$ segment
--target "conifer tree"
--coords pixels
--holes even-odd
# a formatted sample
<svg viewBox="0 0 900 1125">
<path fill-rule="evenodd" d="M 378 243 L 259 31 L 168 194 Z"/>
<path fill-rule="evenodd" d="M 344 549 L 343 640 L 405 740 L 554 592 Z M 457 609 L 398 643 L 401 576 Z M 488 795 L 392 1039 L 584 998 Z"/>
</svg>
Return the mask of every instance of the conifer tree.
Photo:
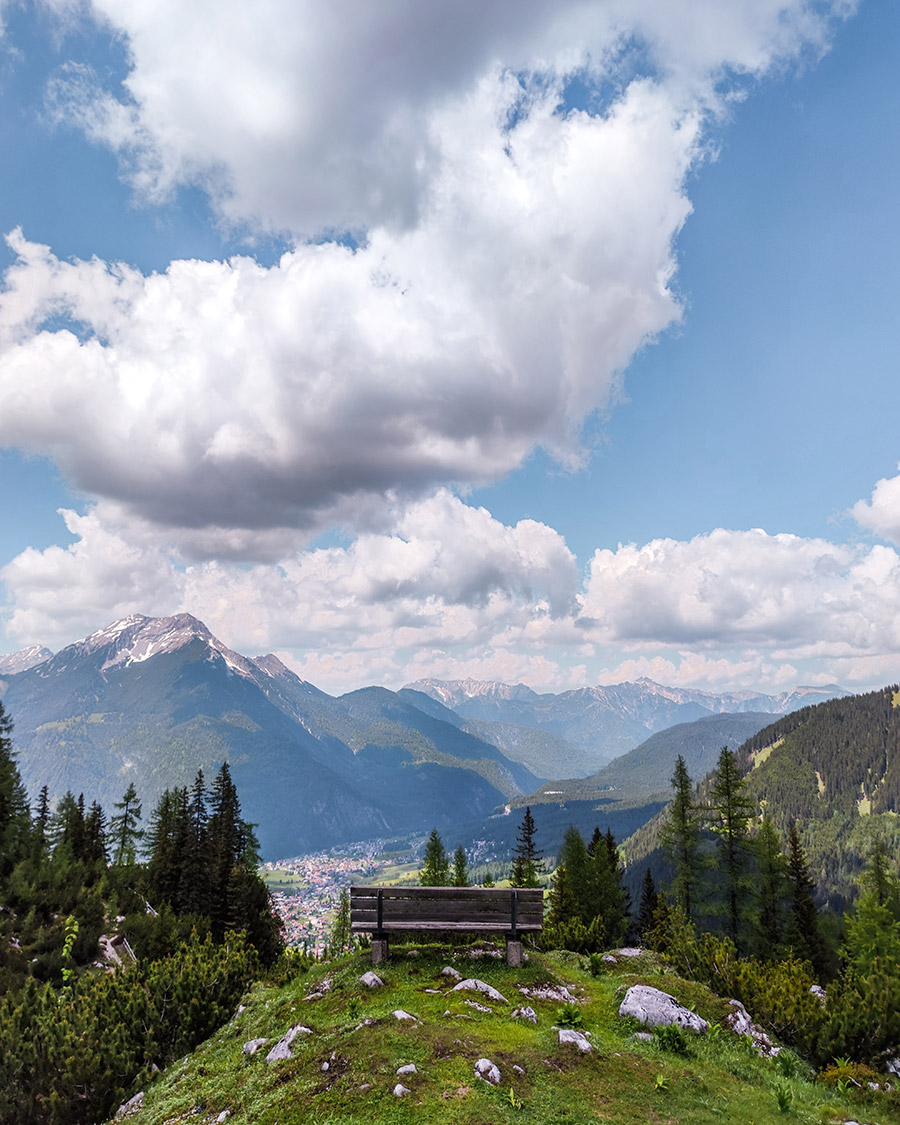
<svg viewBox="0 0 900 1125">
<path fill-rule="evenodd" d="M 109 860 L 107 834 L 107 819 L 101 805 L 95 801 L 91 806 L 84 823 L 83 857 L 88 864 L 106 866 Z"/>
<path fill-rule="evenodd" d="M 453 867 L 451 885 L 458 887 L 469 887 L 469 878 L 466 853 L 462 845 L 459 845 L 454 853 L 453 860 Z"/>
<path fill-rule="evenodd" d="M 128 865 L 135 863 L 138 841 L 143 837 L 143 831 L 137 827 L 141 817 L 142 805 L 138 797 L 133 783 L 130 782 L 121 802 L 116 802 L 114 807 L 122 812 L 112 817 L 110 823 L 110 833 L 115 856 L 114 860 L 115 866 Z"/>
<path fill-rule="evenodd" d="M 649 865 L 646 869 L 642 887 L 642 891 L 637 921 L 637 930 L 642 941 L 647 941 L 655 923 L 655 915 L 659 898 Z"/>
<path fill-rule="evenodd" d="M 757 922 L 759 934 L 759 951 L 763 961 L 775 956 L 782 942 L 786 899 L 788 887 L 786 861 L 781 849 L 781 841 L 777 831 L 769 818 L 764 817 L 755 841 L 758 873 L 757 909 Z"/>
<path fill-rule="evenodd" d="M 351 921 L 349 893 L 345 887 L 340 894 L 338 907 L 331 931 L 331 950 L 334 955 L 341 956 L 350 948 L 351 940 Z"/>
<path fill-rule="evenodd" d="M 12 720 L 6 713 L 0 700 L 0 876 L 8 874 L 17 861 L 24 856 L 30 835 L 30 813 L 27 795 L 15 761 L 15 754 L 11 737 L 13 726 Z"/>
<path fill-rule="evenodd" d="M 739 949 L 743 945 L 742 922 L 745 898 L 750 886 L 749 874 L 751 853 L 749 837 L 749 821 L 754 811 L 754 805 L 746 795 L 743 781 L 734 753 L 726 746 L 721 749 L 711 790 L 711 827 L 718 840 L 720 859 L 720 870 L 724 881 L 725 913 L 729 936 Z"/>
<path fill-rule="evenodd" d="M 528 805 L 526 807 L 524 816 L 520 826 L 510 874 L 510 886 L 518 888 L 536 888 L 541 885 L 539 877 L 545 870 L 542 856 L 535 843 L 535 823 Z"/>
<path fill-rule="evenodd" d="M 208 820 L 207 797 L 203 772 L 199 770 L 191 788 L 180 868 L 178 891 L 178 909 L 184 913 L 202 915 L 208 914 L 211 905 L 210 890 L 211 877 L 209 852 L 207 846 L 207 830 Z"/>
<path fill-rule="evenodd" d="M 789 828 L 788 845 L 788 866 L 789 904 L 784 939 L 786 944 L 793 949 L 796 955 L 811 962 L 816 973 L 820 976 L 828 970 L 827 948 L 821 934 L 818 911 L 814 897 L 814 885 L 809 873 L 809 865 L 794 822 Z"/>
<path fill-rule="evenodd" d="M 700 845 L 700 815 L 693 799 L 693 787 L 683 756 L 678 755 L 671 783 L 675 794 L 661 831 L 661 844 L 672 864 L 674 875 L 670 889 L 676 903 L 690 919 L 697 906 L 697 898 L 701 868 Z"/>
<path fill-rule="evenodd" d="M 423 868 L 419 873 L 419 881 L 421 886 L 447 886 L 450 878 L 450 863 L 442 840 L 436 829 L 432 829 L 425 848 Z"/>
<path fill-rule="evenodd" d="M 48 787 L 45 783 L 40 790 L 32 824 L 34 832 L 34 846 L 36 854 L 42 854 L 49 847 L 49 834 L 51 815 Z"/>
</svg>

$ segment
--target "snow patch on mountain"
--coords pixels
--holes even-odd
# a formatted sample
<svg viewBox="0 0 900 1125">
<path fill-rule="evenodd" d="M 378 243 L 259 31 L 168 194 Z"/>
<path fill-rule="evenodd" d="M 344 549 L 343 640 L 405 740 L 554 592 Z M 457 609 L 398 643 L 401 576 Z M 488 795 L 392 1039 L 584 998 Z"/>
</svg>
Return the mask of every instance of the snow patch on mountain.
<svg viewBox="0 0 900 1125">
<path fill-rule="evenodd" d="M 0 655 L 0 674 L 14 675 L 37 666 L 50 658 L 54 654 L 44 646 L 34 645 L 10 654 Z"/>
</svg>

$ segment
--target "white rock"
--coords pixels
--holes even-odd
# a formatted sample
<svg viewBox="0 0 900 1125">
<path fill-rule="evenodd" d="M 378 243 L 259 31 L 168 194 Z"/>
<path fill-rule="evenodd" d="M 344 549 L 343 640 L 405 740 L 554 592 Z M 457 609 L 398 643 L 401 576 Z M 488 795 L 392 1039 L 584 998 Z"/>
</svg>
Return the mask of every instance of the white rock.
<svg viewBox="0 0 900 1125">
<path fill-rule="evenodd" d="M 412 1063 L 406 1064 L 398 1068 L 396 1072 L 398 1075 L 417 1074 L 418 1072 L 416 1065 L 417 1064 Z"/>
<path fill-rule="evenodd" d="M 446 966 L 441 970 L 441 975 L 447 977 L 454 979 L 452 980 L 458 981 L 462 979 L 462 974 L 457 970 L 451 966 Z"/>
<path fill-rule="evenodd" d="M 493 1010 L 489 1007 L 472 1000 L 462 1001 L 467 1005 L 472 1007 L 479 1011 L 490 1014 L 493 1014 Z"/>
<path fill-rule="evenodd" d="M 646 1024 L 653 1026 L 663 1026 L 673 1024 L 703 1033 L 708 1030 L 708 1023 L 699 1016 L 681 1005 L 670 995 L 650 986 L 636 985 L 629 988 L 619 1009 L 619 1016 L 631 1016 Z"/>
<path fill-rule="evenodd" d="M 227 1120 L 230 1115 L 230 1110 L 226 1109 L 220 1113 L 216 1119 L 216 1125 L 222 1125 Z"/>
<path fill-rule="evenodd" d="M 636 1032 L 630 1037 L 633 1039 L 645 1042 L 653 1042 L 654 1037 L 651 1033 L 645 1032 Z"/>
<path fill-rule="evenodd" d="M 419 1022 L 414 1016 L 403 1010 L 393 1010 L 393 1015 L 398 1021 L 402 1022 L 406 1021 Z"/>
<path fill-rule="evenodd" d="M 480 1058 L 475 1065 L 475 1075 L 494 1085 L 499 1085 L 501 1078 L 501 1073 L 499 1067 L 489 1059 L 485 1058 Z"/>
<path fill-rule="evenodd" d="M 739 1001 L 733 999 L 728 1002 L 733 1010 L 725 1017 L 724 1022 L 726 1026 L 736 1033 L 750 1038 L 757 1052 L 761 1057 L 774 1058 L 780 1053 L 781 1048 L 775 1045 L 771 1039 L 763 1029 L 754 1024 L 744 1005 Z"/>
<path fill-rule="evenodd" d="M 285 1060 L 291 1058 L 291 1047 L 295 1039 L 301 1035 L 308 1035 L 312 1034 L 312 1030 L 304 1025 L 298 1024 L 291 1028 L 282 1038 L 268 1054 L 265 1061 L 269 1063 Z"/>
<path fill-rule="evenodd" d="M 474 978 L 468 978 L 456 984 L 451 991 L 465 990 L 478 992 L 487 996 L 492 1000 L 506 1004 L 508 1001 L 501 993 L 485 982 Z"/>
<path fill-rule="evenodd" d="M 577 1030 L 569 1028 L 559 1028 L 558 1035 L 560 1044 L 572 1044 L 582 1053 L 587 1053 L 592 1051 L 592 1047 L 585 1034 Z"/>
<path fill-rule="evenodd" d="M 359 982 L 369 988 L 372 989 L 385 986 L 383 981 L 374 971 L 368 971 L 359 978 Z"/>
<path fill-rule="evenodd" d="M 610 953 L 604 953 L 601 958 L 602 962 L 613 964 L 617 964 L 617 958 Z"/>
<path fill-rule="evenodd" d="M 899 1055 L 886 1059 L 886 1068 L 889 1073 L 900 1076 L 900 1055 Z"/>
<path fill-rule="evenodd" d="M 527 1074 L 523 1067 L 517 1064 L 513 1064 L 513 1071 L 521 1075 Z"/>
<path fill-rule="evenodd" d="M 629 957 L 631 958 L 640 956 L 644 954 L 645 950 L 639 947 L 623 947 L 613 951 L 617 957 Z"/>
<path fill-rule="evenodd" d="M 825 989 L 822 986 L 815 984 L 810 987 L 809 992 L 813 995 L 823 1004 L 825 1004 L 827 998 Z"/>
<path fill-rule="evenodd" d="M 118 1108 L 115 1117 L 116 1121 L 123 1120 L 138 1113 L 142 1107 L 145 1096 L 145 1091 L 140 1091 Z"/>
<path fill-rule="evenodd" d="M 521 1019 L 525 1020 L 534 1024 L 538 1023 L 536 1011 L 528 1005 L 514 1009 L 512 1013 L 512 1018 Z"/>
<path fill-rule="evenodd" d="M 269 1038 L 255 1038 L 243 1044 L 242 1052 L 251 1056 L 262 1046 L 269 1042 Z"/>
<path fill-rule="evenodd" d="M 411 1090 L 400 1083 L 397 1083 L 393 1089 L 393 1094 L 397 1097 L 402 1097 L 411 1093 Z"/>
<path fill-rule="evenodd" d="M 546 985 L 541 987 L 529 988 L 520 986 L 520 992 L 532 999 L 562 1003 L 578 1003 L 577 999 L 564 985 Z"/>
</svg>

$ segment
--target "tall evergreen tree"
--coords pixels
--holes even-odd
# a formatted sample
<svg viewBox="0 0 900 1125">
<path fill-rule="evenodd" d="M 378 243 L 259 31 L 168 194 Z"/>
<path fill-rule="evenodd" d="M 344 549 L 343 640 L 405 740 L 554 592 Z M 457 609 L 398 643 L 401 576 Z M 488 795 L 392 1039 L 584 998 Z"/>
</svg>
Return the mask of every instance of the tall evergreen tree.
<svg viewBox="0 0 900 1125">
<path fill-rule="evenodd" d="M 205 915 L 209 913 L 211 905 L 211 882 L 210 859 L 207 843 L 207 830 L 209 815 L 207 805 L 207 794 L 203 772 L 199 770 L 191 788 L 182 849 L 178 891 L 178 909 L 183 913 Z"/>
<path fill-rule="evenodd" d="M 747 893 L 751 885 L 750 874 L 751 848 L 749 834 L 749 821 L 755 810 L 754 803 L 746 796 L 744 783 L 734 753 L 727 747 L 723 747 L 720 753 L 711 790 L 711 827 L 719 844 L 720 870 L 724 882 L 725 912 L 728 934 L 739 949 L 744 945 L 742 924 Z"/>
<path fill-rule="evenodd" d="M 432 829 L 425 847 L 423 867 L 419 874 L 419 881 L 421 886 L 445 886 L 449 884 L 450 878 L 450 865 L 444 844 L 436 829 Z"/>
<path fill-rule="evenodd" d="M 454 853 L 451 885 L 458 887 L 469 887 L 469 876 L 465 849 L 460 844 Z"/>
<path fill-rule="evenodd" d="M 110 833 L 114 854 L 114 862 L 116 866 L 133 864 L 136 860 L 138 843 L 144 834 L 138 827 L 142 811 L 142 805 L 138 797 L 133 783 L 130 783 L 121 801 L 115 803 L 114 808 L 121 810 L 119 814 L 112 817 L 110 823 Z"/>
<path fill-rule="evenodd" d="M 758 905 L 757 916 L 759 951 L 761 958 L 765 960 L 775 957 L 781 945 L 783 935 L 788 884 L 786 860 L 782 852 L 781 840 L 777 831 L 769 818 L 765 816 L 755 840 L 758 876 L 757 901 Z"/>
<path fill-rule="evenodd" d="M 661 830 L 661 844 L 673 867 L 673 877 L 671 891 L 676 903 L 690 920 L 697 907 L 697 899 L 702 864 L 700 852 L 701 824 L 699 811 L 693 799 L 693 784 L 687 770 L 683 756 L 678 755 L 671 783 L 674 790 L 674 796 Z"/>
<path fill-rule="evenodd" d="M 646 943 L 655 924 L 655 918 L 659 897 L 649 865 L 645 871 L 637 921 L 637 930 L 641 941 Z"/>
<path fill-rule="evenodd" d="M 342 956 L 350 947 L 351 941 L 351 918 L 349 893 L 345 887 L 340 893 L 338 907 L 332 927 L 330 944 L 333 955 Z"/>
<path fill-rule="evenodd" d="M 30 813 L 27 795 L 16 764 L 12 740 L 13 723 L 0 702 L 0 876 L 8 874 L 17 861 L 23 857 L 28 845 L 30 833 Z"/>
<path fill-rule="evenodd" d="M 526 806 L 525 812 L 520 826 L 510 874 L 510 886 L 518 888 L 536 888 L 541 885 L 539 877 L 545 870 L 542 856 L 535 843 L 535 823 L 530 810 L 530 806 Z"/>
<path fill-rule="evenodd" d="M 84 827 L 83 857 L 88 864 L 106 866 L 109 860 L 107 834 L 107 819 L 101 805 L 96 801 L 91 804 L 89 812 L 85 818 Z"/>
<path fill-rule="evenodd" d="M 34 834 L 34 843 L 36 854 L 42 854 L 49 846 L 49 834 L 51 819 L 51 813 L 48 787 L 45 783 L 40 790 L 37 804 L 34 810 L 34 817 L 32 822 Z"/>
<path fill-rule="evenodd" d="M 784 938 L 785 944 L 792 948 L 797 956 L 808 960 L 812 963 L 814 971 L 820 976 L 828 970 L 827 948 L 821 933 L 819 914 L 814 897 L 814 884 L 810 876 L 808 862 L 794 822 L 789 827 L 788 844 L 788 865 L 789 903 Z"/>
</svg>

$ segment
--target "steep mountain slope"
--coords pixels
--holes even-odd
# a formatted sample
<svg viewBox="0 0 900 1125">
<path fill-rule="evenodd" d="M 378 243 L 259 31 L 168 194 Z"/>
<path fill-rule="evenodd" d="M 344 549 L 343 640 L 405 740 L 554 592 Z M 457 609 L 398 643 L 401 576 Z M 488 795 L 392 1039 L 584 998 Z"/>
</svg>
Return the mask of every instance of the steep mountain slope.
<svg viewBox="0 0 900 1125">
<path fill-rule="evenodd" d="M 34 645 L 14 653 L 0 656 L 0 675 L 13 675 L 33 667 L 49 658 L 54 654 L 48 649 L 39 645 Z"/>
<path fill-rule="evenodd" d="M 702 777 L 713 768 L 723 745 L 735 751 L 749 738 L 771 723 L 771 716 L 758 712 L 706 716 L 693 722 L 678 724 L 653 735 L 633 750 L 618 758 L 590 777 L 548 782 L 534 793 L 515 802 L 535 804 L 546 801 L 581 800 L 607 796 L 630 800 L 655 794 L 668 794 L 677 755 L 682 755 L 692 776 Z"/>
<path fill-rule="evenodd" d="M 595 770 L 643 742 L 648 735 L 679 723 L 694 721 L 710 714 L 753 712 L 780 714 L 846 693 L 834 684 L 824 688 L 800 688 L 774 696 L 750 692 L 717 693 L 663 686 L 643 677 L 636 682 L 584 688 L 558 694 L 539 694 L 524 686 L 469 680 L 446 681 L 422 680 L 406 686 L 432 696 L 466 718 L 500 721 L 542 728 L 588 753 Z"/>
<path fill-rule="evenodd" d="M 190 784 L 198 768 L 211 774 L 227 757 L 248 818 L 258 823 L 263 853 L 272 858 L 353 839 L 448 827 L 474 815 L 486 815 L 509 795 L 534 787 L 539 779 L 489 745 L 380 688 L 336 700 L 298 678 L 272 656 L 251 660 L 230 650 L 189 614 L 155 620 L 137 615 L 111 625 L 33 667 L 0 680 L 0 692 L 13 719 L 21 773 L 33 796 L 44 783 L 56 799 L 68 789 L 111 807 L 132 780 L 143 798 L 146 817 L 164 788 Z"/>
<path fill-rule="evenodd" d="M 796 711 L 771 724 L 745 741 L 736 754 L 745 776 L 747 793 L 783 834 L 796 823 L 822 897 L 839 907 L 856 893 L 856 880 L 875 835 L 883 836 L 893 855 L 900 847 L 900 692 L 897 685 L 862 695 L 835 699 Z M 640 828 L 624 846 L 630 863 L 641 871 L 647 861 L 658 871 L 664 870 L 664 861 L 658 850 L 659 816 Z M 697 772 L 702 797 L 710 783 Z"/>
</svg>

